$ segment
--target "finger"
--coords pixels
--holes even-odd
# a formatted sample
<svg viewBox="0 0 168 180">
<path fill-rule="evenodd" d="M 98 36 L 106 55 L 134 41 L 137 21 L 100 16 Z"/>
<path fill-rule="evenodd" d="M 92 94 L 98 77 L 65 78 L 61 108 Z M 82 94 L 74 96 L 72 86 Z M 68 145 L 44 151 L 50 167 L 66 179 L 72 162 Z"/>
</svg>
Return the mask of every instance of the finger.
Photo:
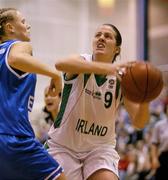
<svg viewBox="0 0 168 180">
<path fill-rule="evenodd" d="M 124 74 L 121 68 L 119 68 L 118 66 L 116 75 L 119 80 L 120 81 L 121 81 Z"/>
<path fill-rule="evenodd" d="M 56 96 L 56 87 L 53 79 L 51 79 L 49 88 L 48 93 L 52 96 Z"/>
<path fill-rule="evenodd" d="M 54 79 L 52 79 L 50 83 L 50 89 L 54 91 L 56 90 L 56 87 Z"/>
</svg>

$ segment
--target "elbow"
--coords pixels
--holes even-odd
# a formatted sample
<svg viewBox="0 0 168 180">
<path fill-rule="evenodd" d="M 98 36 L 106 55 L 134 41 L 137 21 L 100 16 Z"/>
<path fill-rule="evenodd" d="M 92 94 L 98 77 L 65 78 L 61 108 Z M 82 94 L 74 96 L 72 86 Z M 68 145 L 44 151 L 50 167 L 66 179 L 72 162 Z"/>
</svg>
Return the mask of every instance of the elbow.
<svg viewBox="0 0 168 180">
<path fill-rule="evenodd" d="M 55 64 L 55 68 L 60 71 L 64 71 L 64 63 L 62 62 L 58 62 Z"/>
</svg>

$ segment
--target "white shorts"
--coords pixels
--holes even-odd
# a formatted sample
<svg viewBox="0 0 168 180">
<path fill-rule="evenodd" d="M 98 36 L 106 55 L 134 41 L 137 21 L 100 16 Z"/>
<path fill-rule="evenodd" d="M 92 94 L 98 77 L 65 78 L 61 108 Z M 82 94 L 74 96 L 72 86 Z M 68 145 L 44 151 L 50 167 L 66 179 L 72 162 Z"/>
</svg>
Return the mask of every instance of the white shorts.
<svg viewBox="0 0 168 180">
<path fill-rule="evenodd" d="M 49 140 L 47 144 L 49 145 L 49 147 L 48 152 L 61 164 L 64 169 L 64 172 L 68 180 L 85 180 L 96 171 L 102 169 L 107 169 L 111 171 L 118 176 L 118 168 L 119 156 L 115 149 L 108 145 L 99 147 L 91 151 L 83 153 L 77 153 L 71 150 L 61 146 L 52 142 L 52 140 Z"/>
</svg>

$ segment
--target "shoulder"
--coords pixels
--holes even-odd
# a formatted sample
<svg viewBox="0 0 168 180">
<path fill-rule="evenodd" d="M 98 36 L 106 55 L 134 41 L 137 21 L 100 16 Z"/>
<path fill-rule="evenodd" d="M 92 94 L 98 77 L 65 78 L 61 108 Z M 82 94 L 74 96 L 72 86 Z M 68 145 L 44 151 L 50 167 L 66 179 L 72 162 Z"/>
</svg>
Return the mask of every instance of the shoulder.
<svg viewBox="0 0 168 180">
<path fill-rule="evenodd" d="M 92 61 L 92 55 L 90 54 L 80 54 L 80 55 L 82 58 L 83 59 L 87 61 Z"/>
<path fill-rule="evenodd" d="M 14 43 L 13 44 L 11 48 L 11 53 L 14 52 L 25 52 L 33 54 L 32 53 L 32 47 L 31 43 L 27 42 L 18 41 Z"/>
</svg>

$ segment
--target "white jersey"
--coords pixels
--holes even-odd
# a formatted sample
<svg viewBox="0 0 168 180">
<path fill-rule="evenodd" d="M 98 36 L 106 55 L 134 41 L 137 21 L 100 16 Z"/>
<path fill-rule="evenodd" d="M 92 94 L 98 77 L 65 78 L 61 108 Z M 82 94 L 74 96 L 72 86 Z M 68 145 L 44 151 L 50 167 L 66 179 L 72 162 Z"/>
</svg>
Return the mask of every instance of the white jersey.
<svg viewBox="0 0 168 180">
<path fill-rule="evenodd" d="M 60 111 L 56 120 L 54 124 L 49 131 L 49 135 L 54 142 L 70 149 L 77 152 L 85 152 L 102 145 L 111 145 L 114 149 L 116 144 L 115 129 L 115 122 L 117 110 L 121 100 L 121 95 L 120 84 L 116 77 L 111 75 L 104 77 L 93 74 L 80 74 L 70 80 L 66 80 L 64 77 L 64 87 L 63 94 Z M 91 55 L 83 55 L 86 60 L 91 61 L 92 57 Z"/>
</svg>

